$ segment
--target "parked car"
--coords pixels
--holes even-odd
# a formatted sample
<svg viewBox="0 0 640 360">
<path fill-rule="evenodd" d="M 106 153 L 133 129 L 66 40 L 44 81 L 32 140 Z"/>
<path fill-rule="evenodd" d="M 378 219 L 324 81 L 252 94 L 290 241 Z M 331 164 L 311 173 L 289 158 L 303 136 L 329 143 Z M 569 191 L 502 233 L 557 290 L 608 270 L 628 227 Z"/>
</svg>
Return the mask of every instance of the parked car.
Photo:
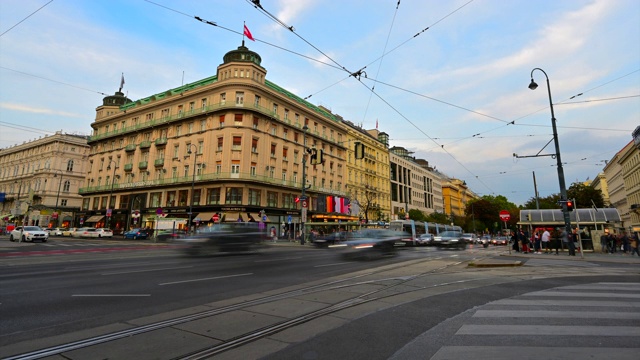
<svg viewBox="0 0 640 360">
<path fill-rule="evenodd" d="M 462 232 L 451 230 L 445 231 L 434 237 L 434 244 L 440 248 L 445 248 L 466 249 L 466 242 L 462 236 Z"/>
<path fill-rule="evenodd" d="M 13 242 L 14 241 L 28 241 L 33 242 L 37 240 L 44 242 L 47 242 L 49 235 L 49 233 L 37 226 L 20 226 L 11 231 L 9 240 Z"/>
<path fill-rule="evenodd" d="M 97 228 L 95 232 L 99 235 L 96 237 L 101 238 L 105 237 L 109 238 L 112 238 L 113 236 L 114 235 L 112 230 L 107 228 Z"/>
<path fill-rule="evenodd" d="M 78 229 L 76 228 L 64 228 L 62 232 L 62 236 L 69 237 L 73 236 L 73 233 Z"/>
<path fill-rule="evenodd" d="M 499 236 L 497 237 L 496 237 L 491 240 L 491 244 L 496 245 L 507 245 L 509 242 L 509 238 L 505 236 Z"/>
<path fill-rule="evenodd" d="M 89 238 L 98 237 L 97 228 L 84 227 L 82 228 L 78 228 L 74 233 L 73 231 L 72 237 L 81 238 Z"/>
<path fill-rule="evenodd" d="M 65 229 L 59 228 L 51 228 L 49 233 L 51 237 L 52 236 L 62 236 L 63 234 L 63 230 Z"/>
<path fill-rule="evenodd" d="M 142 229 L 140 228 L 135 228 L 124 233 L 123 235 L 125 239 L 147 239 L 148 237 L 148 233 Z"/>
</svg>

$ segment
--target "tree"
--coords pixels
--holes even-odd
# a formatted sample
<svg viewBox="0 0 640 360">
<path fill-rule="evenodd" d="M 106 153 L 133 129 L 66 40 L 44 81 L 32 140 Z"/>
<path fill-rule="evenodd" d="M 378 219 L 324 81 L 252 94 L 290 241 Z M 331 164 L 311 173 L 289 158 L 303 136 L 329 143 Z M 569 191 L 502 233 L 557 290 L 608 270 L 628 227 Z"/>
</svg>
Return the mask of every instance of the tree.
<svg viewBox="0 0 640 360">
<path fill-rule="evenodd" d="M 575 199 L 576 201 L 577 208 L 586 208 L 590 207 L 594 204 L 598 207 L 604 207 L 604 199 L 601 191 L 590 186 L 585 185 L 579 181 L 571 185 L 567 190 L 567 195 L 569 199 Z M 538 199 L 539 207 L 541 209 L 557 209 L 561 208 L 559 202 L 561 198 L 559 193 L 555 193 Z M 536 203 L 535 198 L 530 198 L 523 206 L 524 209 L 536 209 Z"/>
<path fill-rule="evenodd" d="M 425 221 L 430 222 L 442 224 L 449 224 L 450 222 L 450 218 L 446 214 L 438 212 L 435 212 L 430 214 L 426 217 Z"/>
<path fill-rule="evenodd" d="M 422 211 L 415 209 L 410 209 L 409 212 L 409 218 L 415 221 L 427 221 L 427 218 Z"/>
</svg>

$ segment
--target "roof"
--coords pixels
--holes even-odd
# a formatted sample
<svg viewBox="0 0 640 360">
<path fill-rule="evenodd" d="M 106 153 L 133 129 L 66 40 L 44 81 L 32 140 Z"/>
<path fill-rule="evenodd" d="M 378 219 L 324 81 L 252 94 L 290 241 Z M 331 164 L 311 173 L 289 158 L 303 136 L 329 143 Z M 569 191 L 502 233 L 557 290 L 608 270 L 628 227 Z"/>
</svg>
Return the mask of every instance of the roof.
<svg viewBox="0 0 640 360">
<path fill-rule="evenodd" d="M 622 221 L 616 208 L 584 208 L 582 209 L 574 209 L 574 211 L 569 212 L 571 224 L 578 222 L 586 224 L 592 224 L 596 223 L 601 224 L 617 222 Z M 564 217 L 561 209 L 543 209 L 539 210 L 533 209 L 528 209 L 526 210 L 520 210 L 520 221 L 517 223 L 522 225 L 529 224 L 543 224 L 547 225 L 556 224 L 564 224 Z M 527 215 L 531 215 L 530 221 Z"/>
</svg>

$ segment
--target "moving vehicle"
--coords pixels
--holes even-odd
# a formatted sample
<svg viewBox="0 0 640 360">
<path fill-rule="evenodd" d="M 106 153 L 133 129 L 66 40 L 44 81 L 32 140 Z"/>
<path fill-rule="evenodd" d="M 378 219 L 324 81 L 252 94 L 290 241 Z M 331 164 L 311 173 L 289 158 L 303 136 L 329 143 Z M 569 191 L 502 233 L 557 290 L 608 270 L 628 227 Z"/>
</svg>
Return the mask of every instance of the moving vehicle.
<svg viewBox="0 0 640 360">
<path fill-rule="evenodd" d="M 434 240 L 434 244 L 440 248 L 445 248 L 466 249 L 466 242 L 462 236 L 463 232 L 451 230 L 442 232 L 438 235 L 435 236 Z"/>
<path fill-rule="evenodd" d="M 112 230 L 107 228 L 98 228 L 96 229 L 97 237 L 100 238 L 106 237 L 108 238 L 112 238 L 113 236 L 114 235 Z"/>
<path fill-rule="evenodd" d="M 465 241 L 470 244 L 471 244 L 475 243 L 478 238 L 475 233 L 463 233 L 462 236 Z"/>
<path fill-rule="evenodd" d="M 313 244 L 317 247 L 326 247 L 337 244 L 348 239 L 349 235 L 349 232 L 343 231 L 338 231 L 324 236 L 320 236 L 312 240 Z"/>
<path fill-rule="evenodd" d="M 98 232 L 97 234 L 96 228 L 84 227 L 83 228 L 79 228 L 71 234 L 72 237 L 81 238 L 89 238 L 98 237 Z"/>
<path fill-rule="evenodd" d="M 62 236 L 70 237 L 74 235 L 72 234 L 78 229 L 76 228 L 64 228 L 62 232 Z"/>
<path fill-rule="evenodd" d="M 135 239 L 133 240 L 140 239 L 147 239 L 148 237 L 148 233 L 144 230 L 140 228 L 135 228 L 124 233 L 123 235 L 125 239 Z"/>
<path fill-rule="evenodd" d="M 180 229 L 175 229 L 177 230 L 163 230 L 159 231 L 156 235 L 156 241 L 165 241 L 169 242 L 182 238 L 186 236 L 186 232 L 185 231 Z"/>
<path fill-rule="evenodd" d="M 371 259 L 395 255 L 396 251 L 395 243 L 401 241 L 409 235 L 404 232 L 384 229 L 368 229 L 350 233 L 347 240 L 339 244 L 328 246 L 334 248 L 341 250 L 343 258 L 352 259 Z"/>
<path fill-rule="evenodd" d="M 491 240 L 491 244 L 496 245 L 494 246 L 501 245 L 507 245 L 509 242 L 509 238 L 505 236 L 499 236 L 497 237 L 496 237 Z"/>
<path fill-rule="evenodd" d="M 428 246 L 434 245 L 434 240 L 435 236 L 432 234 L 428 233 L 428 234 L 421 234 L 417 240 L 418 244 Z"/>
<path fill-rule="evenodd" d="M 63 234 L 63 228 L 50 228 L 49 231 L 50 236 L 62 236 Z"/>
<path fill-rule="evenodd" d="M 204 228 L 195 235 L 179 239 L 178 241 L 185 245 L 184 250 L 187 255 L 192 256 L 208 256 L 223 253 L 229 253 L 257 251 L 261 244 L 261 239 L 262 233 L 259 228 L 259 223 L 253 222 L 240 222 L 236 223 L 223 223 Z"/>
<path fill-rule="evenodd" d="M 44 242 L 47 242 L 49 235 L 49 233 L 37 226 L 20 226 L 11 231 L 9 238 L 10 242 L 17 241 L 28 241 L 33 242 L 37 240 Z"/>
</svg>

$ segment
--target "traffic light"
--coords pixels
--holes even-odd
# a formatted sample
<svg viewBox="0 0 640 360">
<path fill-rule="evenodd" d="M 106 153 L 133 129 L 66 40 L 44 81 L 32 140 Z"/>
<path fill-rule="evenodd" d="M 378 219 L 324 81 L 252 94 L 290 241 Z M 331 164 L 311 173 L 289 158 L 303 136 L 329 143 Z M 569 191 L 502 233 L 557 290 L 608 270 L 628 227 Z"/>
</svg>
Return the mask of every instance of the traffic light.
<svg viewBox="0 0 640 360">
<path fill-rule="evenodd" d="M 310 163 L 311 165 L 315 165 L 317 164 L 318 150 L 314 148 L 310 149 Z"/>
<path fill-rule="evenodd" d="M 365 154 L 365 148 L 363 143 L 359 142 L 355 142 L 355 146 L 354 150 L 355 154 L 355 159 L 363 159 Z"/>
<path fill-rule="evenodd" d="M 573 211 L 574 209 L 574 205 L 572 201 L 570 200 L 569 199 L 566 203 L 567 211 Z"/>
<path fill-rule="evenodd" d="M 531 222 L 531 215 L 529 212 L 527 215 L 527 221 Z"/>
</svg>

